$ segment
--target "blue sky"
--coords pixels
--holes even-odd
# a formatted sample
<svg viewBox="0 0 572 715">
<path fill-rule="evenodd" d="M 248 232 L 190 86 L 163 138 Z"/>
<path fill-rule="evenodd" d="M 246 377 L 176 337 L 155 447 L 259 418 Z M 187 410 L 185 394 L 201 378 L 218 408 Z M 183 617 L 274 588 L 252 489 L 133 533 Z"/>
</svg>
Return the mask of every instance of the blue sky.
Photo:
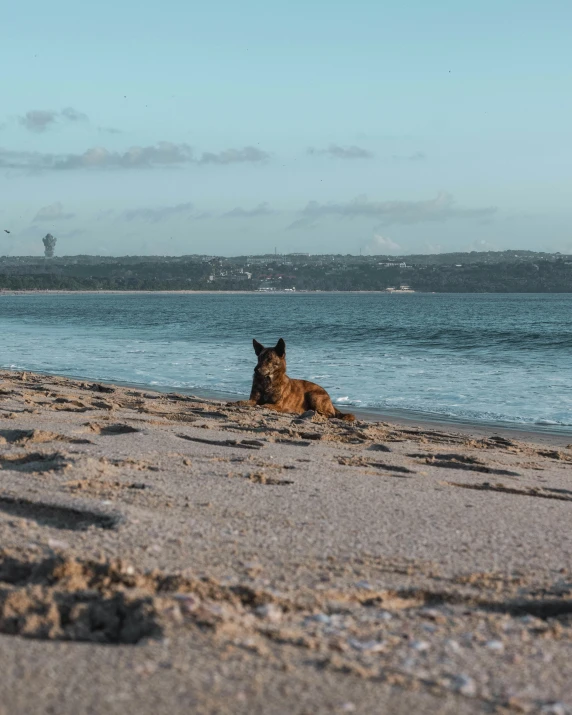
<svg viewBox="0 0 572 715">
<path fill-rule="evenodd" d="M 572 252 L 572 4 L 567 0 L 427 1 L 281 2 L 99 2 L 95 4 L 29 1 L 4 9 L 0 114 L 0 212 L 1 254 L 42 254 L 41 237 L 49 231 L 58 237 L 57 254 L 238 254 L 274 251 L 406 253 L 517 248 Z"/>
</svg>

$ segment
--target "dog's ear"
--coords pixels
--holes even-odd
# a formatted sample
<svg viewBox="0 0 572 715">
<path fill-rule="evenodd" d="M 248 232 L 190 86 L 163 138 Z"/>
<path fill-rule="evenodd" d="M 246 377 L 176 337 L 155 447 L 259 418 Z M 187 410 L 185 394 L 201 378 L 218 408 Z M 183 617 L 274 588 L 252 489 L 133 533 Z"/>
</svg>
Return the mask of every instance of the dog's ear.
<svg viewBox="0 0 572 715">
<path fill-rule="evenodd" d="M 253 344 L 254 350 L 257 356 L 259 356 L 262 351 L 264 350 L 264 346 L 261 344 L 255 339 L 253 339 Z"/>
<path fill-rule="evenodd" d="M 285 341 L 281 338 L 280 338 L 277 343 L 274 349 L 276 353 L 279 357 L 284 357 L 286 350 L 286 346 Z"/>
</svg>

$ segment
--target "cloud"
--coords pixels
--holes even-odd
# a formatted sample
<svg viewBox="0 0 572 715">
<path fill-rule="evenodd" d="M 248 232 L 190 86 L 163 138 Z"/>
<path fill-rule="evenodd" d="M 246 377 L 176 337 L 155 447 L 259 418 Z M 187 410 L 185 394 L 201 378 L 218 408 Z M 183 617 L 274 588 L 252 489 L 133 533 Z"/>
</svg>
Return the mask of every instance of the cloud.
<svg viewBox="0 0 572 715">
<path fill-rule="evenodd" d="M 42 133 L 51 125 L 55 123 L 58 115 L 56 111 L 32 110 L 29 111 L 23 116 L 18 117 L 18 122 L 23 126 L 30 131 L 38 133 Z"/>
<path fill-rule="evenodd" d="M 230 149 L 217 153 L 207 152 L 203 153 L 199 163 L 204 164 L 222 164 L 245 163 L 255 163 L 262 162 L 268 159 L 270 155 L 264 151 L 252 146 L 247 146 L 241 149 Z"/>
<path fill-rule="evenodd" d="M 269 154 L 253 147 L 246 147 L 240 150 L 230 149 L 218 154 L 204 153 L 198 161 L 194 158 L 192 148 L 186 143 L 175 144 L 171 142 L 163 141 L 151 146 L 134 146 L 123 152 L 109 150 L 100 146 L 93 147 L 81 154 L 58 154 L 24 151 L 17 151 L 0 148 L 0 168 L 16 169 L 33 171 L 52 170 L 60 171 L 82 169 L 110 169 L 151 168 L 161 166 L 174 166 L 194 163 L 223 165 L 235 163 L 260 162 L 268 158 Z"/>
<path fill-rule="evenodd" d="M 190 202 L 169 206 L 162 206 L 151 208 L 145 208 L 126 210 L 121 214 L 120 218 L 126 221 L 140 220 L 152 223 L 157 223 L 178 215 L 189 214 L 193 208 L 193 204 Z"/>
<path fill-rule="evenodd" d="M 373 158 L 374 154 L 368 150 L 354 145 L 347 147 L 342 147 L 331 143 L 327 149 L 317 149 L 312 147 L 308 148 L 307 153 L 310 155 L 327 155 L 338 158 L 345 159 L 354 159 Z"/>
<path fill-rule="evenodd" d="M 407 161 L 416 162 L 425 161 L 427 157 L 426 154 L 420 151 L 416 151 L 409 155 L 392 155 L 392 159 L 398 161 Z"/>
<path fill-rule="evenodd" d="M 123 130 L 122 130 L 112 127 L 97 126 L 97 131 L 101 133 L 114 135 L 123 134 Z"/>
<path fill-rule="evenodd" d="M 85 122 L 89 121 L 87 115 L 71 107 L 67 107 L 60 112 L 49 110 L 30 110 L 25 115 L 17 117 L 18 123 L 28 130 L 37 133 L 42 133 L 54 125 L 60 120 L 75 122 Z"/>
<path fill-rule="evenodd" d="M 103 147 L 94 147 L 79 155 L 69 155 L 56 159 L 52 168 L 59 170 L 66 170 L 80 168 L 133 168 L 150 167 L 160 165 L 174 165 L 192 162 L 192 150 L 187 144 L 175 144 L 168 142 L 159 142 L 156 146 L 141 147 L 135 146 L 122 153 L 107 150 Z"/>
<path fill-rule="evenodd" d="M 400 252 L 401 248 L 400 245 L 388 238 L 378 234 L 375 234 L 373 238 L 364 245 L 363 248 L 365 254 L 376 255 L 380 254 L 384 255 L 389 253 Z"/>
<path fill-rule="evenodd" d="M 222 217 L 227 218 L 248 218 L 272 215 L 277 212 L 270 208 L 268 203 L 264 202 L 259 204 L 254 209 L 245 209 L 241 207 L 237 207 L 223 214 Z"/>
<path fill-rule="evenodd" d="M 160 142 L 154 146 L 143 147 L 135 146 L 124 152 L 109 151 L 103 147 L 92 147 L 82 154 L 71 154 L 61 155 L 33 152 L 7 150 L 0 148 L 0 168 L 21 169 L 34 171 L 45 170 L 101 169 L 120 168 L 149 168 L 170 165 L 179 165 L 189 163 L 193 160 L 191 148 L 186 144 L 175 144 L 168 142 Z"/>
<path fill-rule="evenodd" d="M 61 111 L 60 115 L 66 119 L 73 122 L 85 122 L 89 121 L 88 116 L 84 113 L 80 112 L 76 110 L 71 107 L 67 107 Z"/>
<path fill-rule="evenodd" d="M 42 221 L 47 222 L 62 220 L 67 220 L 72 218 L 76 215 L 72 213 L 65 213 L 61 202 L 56 202 L 52 204 L 39 209 L 32 221 L 34 223 Z"/>
<path fill-rule="evenodd" d="M 319 219 L 331 217 L 339 217 L 351 219 L 357 218 L 372 219 L 384 226 L 396 224 L 417 224 L 431 222 L 444 222 L 455 219 L 480 219 L 491 216 L 497 212 L 497 207 L 467 208 L 459 207 L 451 195 L 447 193 L 439 193 L 436 198 L 422 201 L 371 201 L 365 196 L 360 196 L 348 202 L 334 202 L 323 204 L 311 200 L 300 213 L 300 217 L 288 226 L 289 230 L 314 226 Z"/>
<path fill-rule="evenodd" d="M 318 225 L 317 220 L 313 220 L 308 217 L 304 217 L 297 219 L 287 226 L 285 230 L 310 229 L 315 229 Z"/>
</svg>

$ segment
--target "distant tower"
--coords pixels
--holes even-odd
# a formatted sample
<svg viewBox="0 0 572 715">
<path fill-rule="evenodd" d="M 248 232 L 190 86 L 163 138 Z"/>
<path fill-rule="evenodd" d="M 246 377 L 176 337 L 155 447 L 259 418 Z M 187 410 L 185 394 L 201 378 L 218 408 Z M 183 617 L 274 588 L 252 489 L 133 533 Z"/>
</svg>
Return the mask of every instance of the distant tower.
<svg viewBox="0 0 572 715">
<path fill-rule="evenodd" d="M 45 257 L 50 258 L 54 256 L 55 247 L 57 240 L 54 236 L 49 233 L 42 239 L 45 249 Z"/>
</svg>

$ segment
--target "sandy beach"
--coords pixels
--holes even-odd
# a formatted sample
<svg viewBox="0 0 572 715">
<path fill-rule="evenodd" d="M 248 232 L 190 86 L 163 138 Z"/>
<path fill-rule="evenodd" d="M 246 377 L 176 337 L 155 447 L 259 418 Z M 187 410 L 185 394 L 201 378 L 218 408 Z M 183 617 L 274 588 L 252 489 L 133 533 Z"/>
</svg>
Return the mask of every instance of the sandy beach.
<svg viewBox="0 0 572 715">
<path fill-rule="evenodd" d="M 390 713 L 572 712 L 572 536 L 569 526 L 572 503 L 572 446 L 565 437 L 421 424 L 325 420 L 316 415 L 292 416 L 185 395 L 168 394 L 29 373 L 0 372 L 0 713 L 242 713 Z"/>
</svg>

